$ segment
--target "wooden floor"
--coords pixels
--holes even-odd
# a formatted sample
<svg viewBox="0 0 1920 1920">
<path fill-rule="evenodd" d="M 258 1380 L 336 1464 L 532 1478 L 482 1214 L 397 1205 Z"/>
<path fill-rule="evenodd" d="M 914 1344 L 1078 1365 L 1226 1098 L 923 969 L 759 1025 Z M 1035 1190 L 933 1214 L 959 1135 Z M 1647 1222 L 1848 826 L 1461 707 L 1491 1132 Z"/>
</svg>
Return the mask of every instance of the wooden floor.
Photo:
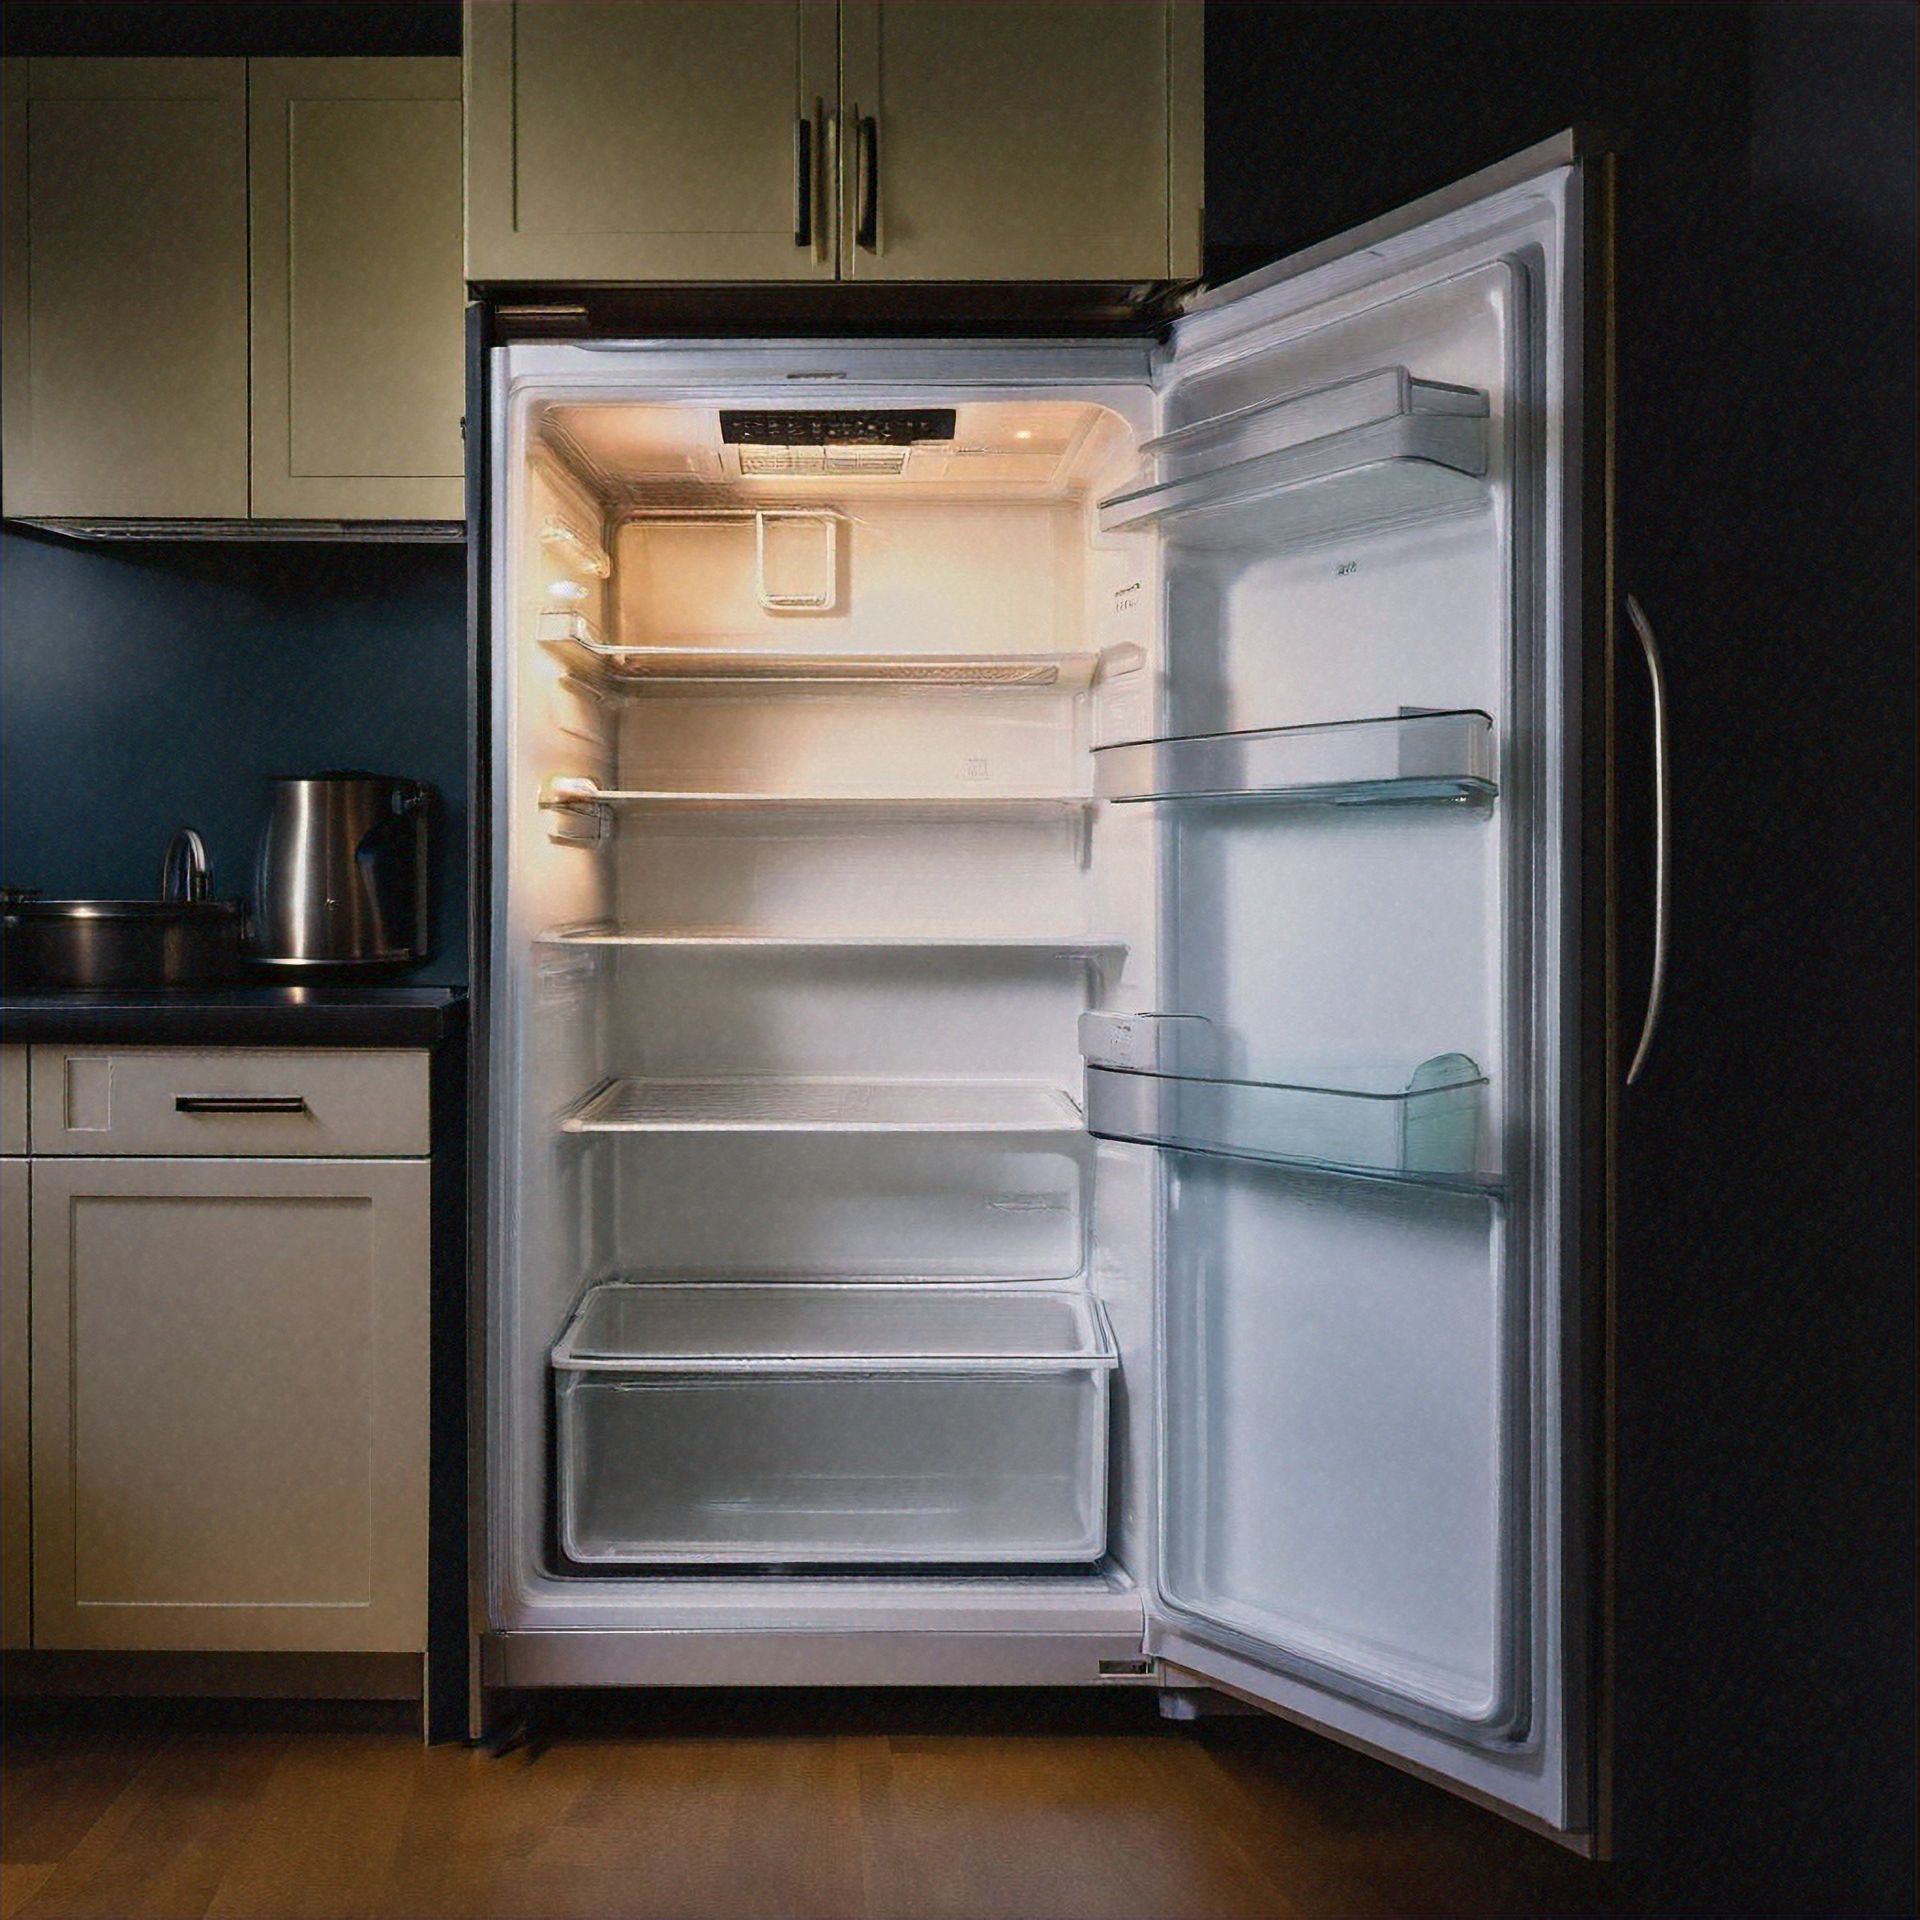
<svg viewBox="0 0 1920 1920">
<path fill-rule="evenodd" d="M 257 1704 L 15 1703 L 7 1714 L 0 1830 L 7 1918 L 184 1916 L 540 1916 L 887 1916 L 1308 1916 L 1595 1913 L 1608 1910 L 1602 1871 L 1418 1782 L 1294 1729 L 1270 1722 L 1216 1721 L 1198 1732 L 1160 1724 L 1148 1696 L 654 1696 L 556 1706 L 525 1745 L 498 1758 L 460 1748 L 423 1749 L 392 1709 Z"/>
</svg>

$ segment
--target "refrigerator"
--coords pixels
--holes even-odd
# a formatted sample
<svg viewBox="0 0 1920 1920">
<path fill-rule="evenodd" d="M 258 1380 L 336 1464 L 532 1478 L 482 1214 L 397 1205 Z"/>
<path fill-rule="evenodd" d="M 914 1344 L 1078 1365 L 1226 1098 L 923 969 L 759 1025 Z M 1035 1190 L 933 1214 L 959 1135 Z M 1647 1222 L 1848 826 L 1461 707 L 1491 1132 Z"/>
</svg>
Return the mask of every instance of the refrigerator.
<svg viewBox="0 0 1920 1920">
<path fill-rule="evenodd" d="M 1190 298 L 1152 331 L 1066 337 L 518 338 L 476 348 L 470 428 L 481 737 L 473 1395 L 476 1714 L 514 1692 L 575 1686 L 1034 1685 L 1153 1688 L 1175 1718 L 1229 1699 L 1311 1726 L 1591 1851 L 1602 1845 L 1605 1324 L 1615 1023 L 1610 999 L 1607 168 L 1566 137 L 1296 258 Z"/>
</svg>

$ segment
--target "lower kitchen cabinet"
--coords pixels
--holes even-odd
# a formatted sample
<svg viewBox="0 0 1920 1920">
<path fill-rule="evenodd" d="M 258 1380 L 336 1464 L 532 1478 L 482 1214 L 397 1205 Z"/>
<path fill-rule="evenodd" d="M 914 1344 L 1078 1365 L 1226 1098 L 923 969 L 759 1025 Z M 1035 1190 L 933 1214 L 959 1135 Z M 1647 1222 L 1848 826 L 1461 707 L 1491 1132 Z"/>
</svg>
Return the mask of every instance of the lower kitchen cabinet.
<svg viewBox="0 0 1920 1920">
<path fill-rule="evenodd" d="M 0 1648 L 23 1648 L 31 1643 L 30 1479 L 28 1334 L 29 1330 L 29 1165 L 25 1159 L 0 1159 Z M 24 1049 L 7 1048 L 6 1056 L 23 1055 Z"/>
<path fill-rule="evenodd" d="M 33 1642 L 37 1648 L 411 1652 L 424 1648 L 427 1523 L 430 1166 L 423 1160 L 37 1158 L 31 1165 Z"/>
</svg>

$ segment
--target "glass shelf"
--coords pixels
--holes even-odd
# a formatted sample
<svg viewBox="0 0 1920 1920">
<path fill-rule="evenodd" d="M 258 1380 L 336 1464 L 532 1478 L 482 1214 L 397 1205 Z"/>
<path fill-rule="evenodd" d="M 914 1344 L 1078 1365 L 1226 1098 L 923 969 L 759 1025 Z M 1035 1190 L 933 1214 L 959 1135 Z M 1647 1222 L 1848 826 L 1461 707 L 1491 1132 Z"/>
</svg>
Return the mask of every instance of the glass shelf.
<svg viewBox="0 0 1920 1920">
<path fill-rule="evenodd" d="M 1089 1064 L 1087 1071 L 1087 1131 L 1097 1136 L 1359 1177 L 1498 1194 L 1502 1182 L 1482 1164 L 1486 1077 L 1465 1054 L 1447 1054 L 1425 1061 L 1410 1074 L 1380 1073 L 1352 1076 L 1361 1083 L 1332 1087 L 1117 1069 Z"/>
<path fill-rule="evenodd" d="M 624 927 L 606 921 L 553 927 L 537 936 L 539 943 L 580 947 L 679 950 L 973 951 L 1040 954 L 1090 959 L 1124 953 L 1128 943 L 1122 938 L 1077 934 L 1004 934 L 966 931 L 888 932 L 826 930 L 772 933 L 733 928 L 713 928 L 661 931 Z"/>
<path fill-rule="evenodd" d="M 1160 526 L 1189 546 L 1220 551 L 1256 546 L 1271 551 L 1321 537 L 1472 508 L 1487 501 L 1487 404 L 1485 394 L 1413 379 L 1404 368 L 1384 368 L 1332 387 L 1298 394 L 1181 429 L 1149 446 L 1164 476 L 1157 484 L 1111 497 L 1098 508 L 1102 533 Z"/>
<path fill-rule="evenodd" d="M 1114 802 L 1189 801 L 1260 803 L 1271 805 L 1356 805 L 1491 801 L 1497 790 L 1492 718 L 1478 710 L 1454 710 L 1288 727 L 1163 738 L 1095 748 L 1096 794 Z"/>
<path fill-rule="evenodd" d="M 666 790 L 605 788 L 586 776 L 554 776 L 543 785 L 539 804 L 546 809 L 577 812 L 601 808 L 675 810 L 885 810 L 904 815 L 925 812 L 940 814 L 1027 811 L 1086 810 L 1093 802 L 1090 794 L 1059 791 L 984 791 L 973 793 L 780 792 L 776 791 Z"/>
<path fill-rule="evenodd" d="M 925 1080 L 738 1074 L 707 1078 L 611 1079 L 568 1112 L 560 1125 L 569 1133 L 911 1133 L 1078 1134 L 1084 1129 L 1080 1109 L 1064 1091 L 1036 1082 L 1013 1080 Z"/>
<path fill-rule="evenodd" d="M 618 645 L 602 640 L 592 622 L 575 612 L 548 610 L 540 616 L 539 640 L 621 694 L 688 686 L 880 688 L 911 692 L 946 689 L 1074 691 L 1090 686 L 1103 664 L 1103 655 L 1090 651 L 1038 653 L 910 653 L 879 655 L 757 645 Z"/>
</svg>

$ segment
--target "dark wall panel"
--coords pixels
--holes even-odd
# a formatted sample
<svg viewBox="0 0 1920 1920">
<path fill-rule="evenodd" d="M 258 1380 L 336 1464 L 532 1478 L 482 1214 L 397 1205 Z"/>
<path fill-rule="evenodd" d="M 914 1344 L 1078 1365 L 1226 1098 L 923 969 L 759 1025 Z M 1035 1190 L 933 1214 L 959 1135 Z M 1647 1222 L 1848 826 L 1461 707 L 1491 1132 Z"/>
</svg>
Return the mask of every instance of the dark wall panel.
<svg viewBox="0 0 1920 1920">
<path fill-rule="evenodd" d="M 194 825 L 205 835 L 222 895 L 247 888 L 270 776 L 348 767 L 430 780 L 442 796 L 433 823 L 432 960 L 413 977 L 434 982 L 465 981 L 466 696 L 463 555 L 459 548 L 298 544 L 80 544 L 9 528 L 0 534 L 0 879 L 60 897 L 139 897 L 155 892 L 164 842 L 176 825 Z"/>
</svg>

